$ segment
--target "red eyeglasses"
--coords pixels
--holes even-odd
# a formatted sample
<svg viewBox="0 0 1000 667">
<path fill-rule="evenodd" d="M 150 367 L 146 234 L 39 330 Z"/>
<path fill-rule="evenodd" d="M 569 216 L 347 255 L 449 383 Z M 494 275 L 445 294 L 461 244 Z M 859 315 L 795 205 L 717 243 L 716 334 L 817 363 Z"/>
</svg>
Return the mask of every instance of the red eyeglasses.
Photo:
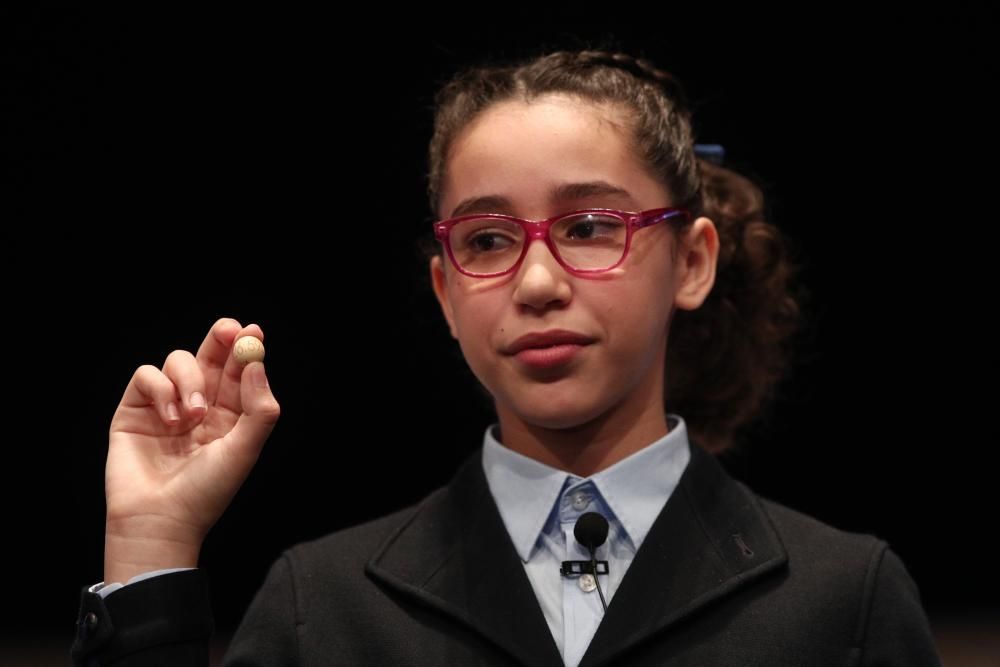
<svg viewBox="0 0 1000 667">
<path fill-rule="evenodd" d="M 585 276 L 604 272 L 619 266 L 627 257 L 634 232 L 663 221 L 686 225 L 691 219 L 690 210 L 680 207 L 647 209 L 639 213 L 603 208 L 582 209 L 560 214 L 546 220 L 531 221 L 504 214 L 472 214 L 435 222 L 433 226 L 436 239 L 442 243 L 455 268 L 465 275 L 484 278 L 502 276 L 518 269 L 532 240 L 543 239 L 558 262 L 571 273 Z"/>
</svg>

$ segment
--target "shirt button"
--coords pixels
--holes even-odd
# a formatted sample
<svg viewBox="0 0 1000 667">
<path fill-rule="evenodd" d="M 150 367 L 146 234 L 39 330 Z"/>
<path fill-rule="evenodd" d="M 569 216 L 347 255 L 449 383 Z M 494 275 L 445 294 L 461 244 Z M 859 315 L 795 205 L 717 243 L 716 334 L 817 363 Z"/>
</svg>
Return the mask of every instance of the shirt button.
<svg viewBox="0 0 1000 667">
<path fill-rule="evenodd" d="M 581 493 L 576 493 L 573 497 L 572 502 L 574 509 L 579 510 L 583 510 L 588 506 L 589 502 L 589 498 L 585 494 Z"/>
<path fill-rule="evenodd" d="M 582 591 L 588 593 L 596 589 L 596 584 L 594 575 L 587 573 L 580 576 L 578 580 L 578 584 Z"/>
</svg>

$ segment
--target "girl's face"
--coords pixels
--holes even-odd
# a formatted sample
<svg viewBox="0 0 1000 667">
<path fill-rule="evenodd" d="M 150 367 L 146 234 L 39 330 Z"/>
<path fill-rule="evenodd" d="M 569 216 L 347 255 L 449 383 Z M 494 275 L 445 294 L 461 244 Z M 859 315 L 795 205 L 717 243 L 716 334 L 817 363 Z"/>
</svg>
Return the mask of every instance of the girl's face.
<svg viewBox="0 0 1000 667">
<path fill-rule="evenodd" d="M 494 397 L 501 426 L 515 419 L 552 430 L 580 426 L 624 405 L 626 412 L 653 410 L 662 415 L 662 393 L 666 339 L 673 308 L 698 308 L 713 284 L 717 243 L 712 221 L 700 217 L 689 235 L 692 247 L 680 246 L 677 261 L 671 261 L 671 245 L 680 242 L 666 222 L 635 232 L 627 260 L 615 270 L 593 277 L 578 277 L 563 269 L 543 242 L 532 243 L 518 271 L 498 278 L 471 278 L 456 271 L 446 256 L 431 260 L 432 284 L 452 334 L 456 338 L 473 373 Z M 439 215 L 452 218 L 457 205 L 473 197 L 500 196 L 510 203 L 466 211 L 504 213 L 538 221 L 573 209 L 597 207 L 637 211 L 674 205 L 665 186 L 647 174 L 629 148 L 613 112 L 560 95 L 549 95 L 533 103 L 506 102 L 492 106 L 462 131 L 450 149 Z M 527 365 L 505 351 L 522 335 L 554 329 L 571 330 L 595 339 L 566 364 L 542 370 Z M 549 198 L 558 185 L 599 181 L 625 190 L 628 194 L 597 194 L 561 201 Z"/>
</svg>

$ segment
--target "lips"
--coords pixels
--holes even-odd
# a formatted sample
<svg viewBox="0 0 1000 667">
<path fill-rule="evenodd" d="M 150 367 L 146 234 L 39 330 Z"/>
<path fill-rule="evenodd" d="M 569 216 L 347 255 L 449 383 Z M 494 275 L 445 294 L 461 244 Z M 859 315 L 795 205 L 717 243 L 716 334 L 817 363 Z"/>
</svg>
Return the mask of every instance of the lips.
<svg viewBox="0 0 1000 667">
<path fill-rule="evenodd" d="M 566 344 L 585 345 L 595 342 L 594 338 L 580 333 L 567 330 L 556 329 L 543 332 L 530 333 L 519 338 L 506 350 L 507 354 L 513 355 L 525 349 L 536 348 L 543 348 Z"/>
</svg>

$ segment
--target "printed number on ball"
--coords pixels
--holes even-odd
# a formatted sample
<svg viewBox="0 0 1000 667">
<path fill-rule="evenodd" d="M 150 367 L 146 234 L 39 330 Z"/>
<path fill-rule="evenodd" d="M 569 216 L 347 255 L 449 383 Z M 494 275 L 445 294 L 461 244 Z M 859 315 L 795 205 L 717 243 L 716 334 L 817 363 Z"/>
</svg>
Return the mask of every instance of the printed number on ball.
<svg viewBox="0 0 1000 667">
<path fill-rule="evenodd" d="M 235 358 L 244 365 L 254 361 L 263 361 L 265 353 L 263 343 L 258 338 L 251 336 L 244 336 L 235 341 L 233 352 Z"/>
</svg>

